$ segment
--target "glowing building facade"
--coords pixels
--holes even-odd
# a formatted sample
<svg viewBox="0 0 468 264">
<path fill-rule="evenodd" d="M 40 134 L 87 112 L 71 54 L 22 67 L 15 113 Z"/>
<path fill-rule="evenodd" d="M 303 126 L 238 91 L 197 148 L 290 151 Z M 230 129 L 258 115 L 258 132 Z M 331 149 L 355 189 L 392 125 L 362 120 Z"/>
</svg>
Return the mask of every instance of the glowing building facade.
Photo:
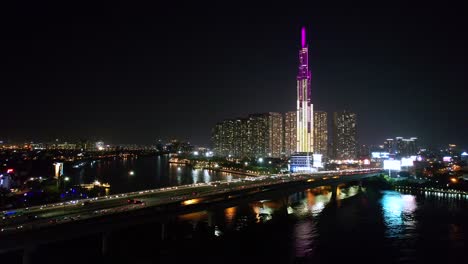
<svg viewBox="0 0 468 264">
<path fill-rule="evenodd" d="M 327 116 L 327 112 L 321 111 L 316 111 L 312 114 L 314 114 L 314 133 L 313 137 L 314 141 L 314 154 L 322 154 L 323 156 L 327 156 L 328 152 L 327 148 L 328 146 L 328 129 Z"/>
<path fill-rule="evenodd" d="M 351 160 L 356 159 L 357 155 L 357 144 L 356 121 L 356 114 L 351 112 L 345 111 L 340 112 L 335 112 L 333 120 L 333 133 L 334 153 L 335 159 L 342 160 Z"/>
<path fill-rule="evenodd" d="M 252 114 L 246 118 L 228 119 L 215 125 L 212 136 L 214 152 L 216 156 L 241 158 L 244 157 L 280 157 L 283 144 L 283 122 L 281 113 L 268 112 L 270 113 Z"/>
<path fill-rule="evenodd" d="M 290 155 L 295 153 L 297 148 L 297 112 L 295 111 L 285 112 L 284 121 L 284 153 L 286 156 L 290 156 Z"/>
<path fill-rule="evenodd" d="M 313 106 L 311 103 L 311 73 L 308 67 L 308 47 L 306 43 L 306 32 L 304 26 L 301 31 L 301 48 L 299 52 L 299 71 L 297 77 L 297 147 L 296 151 L 302 153 L 308 153 L 313 152 Z"/>
</svg>

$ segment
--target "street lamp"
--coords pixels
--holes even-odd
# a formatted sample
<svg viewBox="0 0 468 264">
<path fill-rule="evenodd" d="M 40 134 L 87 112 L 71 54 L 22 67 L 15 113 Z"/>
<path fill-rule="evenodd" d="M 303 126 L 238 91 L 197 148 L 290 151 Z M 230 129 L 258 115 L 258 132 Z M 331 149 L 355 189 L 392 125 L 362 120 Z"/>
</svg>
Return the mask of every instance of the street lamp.
<svg viewBox="0 0 468 264">
<path fill-rule="evenodd" d="M 259 163 L 263 163 L 263 158 L 259 158 L 258 161 Z"/>
</svg>

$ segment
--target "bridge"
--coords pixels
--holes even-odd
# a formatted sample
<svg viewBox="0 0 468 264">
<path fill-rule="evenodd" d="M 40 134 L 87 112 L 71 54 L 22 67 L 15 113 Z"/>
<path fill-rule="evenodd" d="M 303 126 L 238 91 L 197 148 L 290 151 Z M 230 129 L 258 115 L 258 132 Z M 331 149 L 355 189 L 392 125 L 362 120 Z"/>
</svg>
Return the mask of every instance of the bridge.
<svg viewBox="0 0 468 264">
<path fill-rule="evenodd" d="M 309 174 L 294 174 L 248 177 L 227 182 L 220 182 L 200 183 L 127 193 L 39 206 L 3 212 L 3 218 L 0 222 L 0 254 L 15 251 L 22 251 L 23 263 L 32 263 L 34 253 L 38 247 L 90 235 L 99 235 L 102 255 L 109 255 L 109 245 L 119 230 L 133 226 L 156 223 L 160 226 L 160 239 L 164 240 L 166 236 L 165 223 L 177 215 L 204 210 L 212 210 L 234 206 L 242 200 L 255 200 L 267 198 L 277 192 L 286 193 L 293 193 L 309 187 L 322 186 L 332 186 L 332 198 L 336 196 L 336 189 L 339 184 L 361 180 L 364 178 L 376 176 L 382 173 L 381 169 L 374 169 L 339 171 L 327 171 Z"/>
</svg>

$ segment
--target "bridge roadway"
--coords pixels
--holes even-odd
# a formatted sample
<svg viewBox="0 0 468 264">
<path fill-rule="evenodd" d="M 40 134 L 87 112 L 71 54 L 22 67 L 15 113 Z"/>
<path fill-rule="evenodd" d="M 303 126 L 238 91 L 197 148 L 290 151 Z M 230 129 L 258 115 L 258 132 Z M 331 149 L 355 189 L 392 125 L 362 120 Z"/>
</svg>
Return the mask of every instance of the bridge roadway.
<svg viewBox="0 0 468 264">
<path fill-rule="evenodd" d="M 220 182 L 200 183 L 134 192 L 66 202 L 62 203 L 50 204 L 2 212 L 4 217 L 0 222 L 0 253 L 54 242 L 88 234 L 104 232 L 129 225 L 129 218 L 148 215 L 148 209 L 153 214 L 165 215 L 170 212 L 183 213 L 196 210 L 201 210 L 212 203 L 249 196 L 257 193 L 281 189 L 289 186 L 320 185 L 335 185 L 346 182 L 359 180 L 363 178 L 379 175 L 382 171 L 380 168 L 371 169 L 339 171 L 326 171 L 309 174 L 296 174 L 248 177 L 227 182 Z M 129 199 L 142 201 L 138 204 L 129 203 Z M 69 232 L 69 230 L 76 230 L 77 227 L 84 232 Z M 51 232 L 58 235 L 50 236 Z M 116 219 L 126 219 L 121 222 Z"/>
</svg>

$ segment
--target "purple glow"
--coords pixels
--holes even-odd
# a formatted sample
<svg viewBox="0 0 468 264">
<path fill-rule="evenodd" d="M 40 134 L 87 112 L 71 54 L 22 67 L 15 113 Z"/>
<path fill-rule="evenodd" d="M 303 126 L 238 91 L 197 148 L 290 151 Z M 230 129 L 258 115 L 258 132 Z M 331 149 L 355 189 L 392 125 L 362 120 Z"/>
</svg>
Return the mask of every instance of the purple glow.
<svg viewBox="0 0 468 264">
<path fill-rule="evenodd" d="M 301 32 L 301 43 L 303 49 L 306 45 L 306 31 L 305 27 L 302 27 Z"/>
</svg>

